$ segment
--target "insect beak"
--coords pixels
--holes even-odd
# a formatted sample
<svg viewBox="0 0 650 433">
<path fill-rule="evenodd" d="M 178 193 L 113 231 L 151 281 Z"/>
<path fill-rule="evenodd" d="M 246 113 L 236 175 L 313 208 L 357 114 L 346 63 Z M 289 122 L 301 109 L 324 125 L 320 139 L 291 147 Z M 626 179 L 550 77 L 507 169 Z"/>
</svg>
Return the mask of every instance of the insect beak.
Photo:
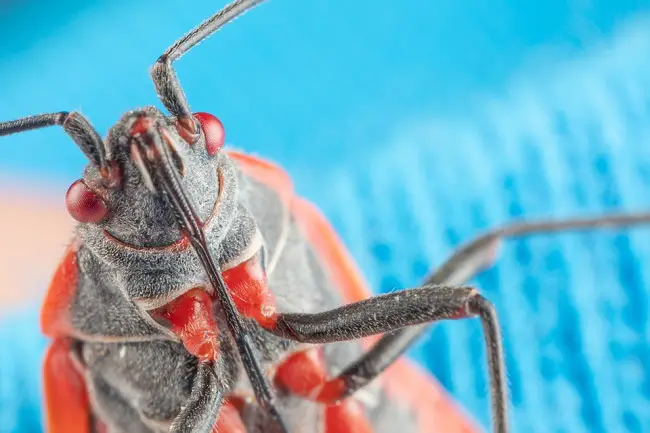
<svg viewBox="0 0 650 433">
<path fill-rule="evenodd" d="M 172 134 L 152 118 L 142 113 L 133 123 L 130 130 L 130 149 L 132 158 L 140 173 L 145 185 L 152 193 L 165 195 L 182 230 L 194 243 L 201 239 L 201 232 L 198 218 L 189 200 L 181 179 L 184 174 L 184 167 L 183 162 L 178 152 L 177 144 Z"/>
<path fill-rule="evenodd" d="M 131 140 L 130 149 L 132 158 L 140 173 L 146 187 L 153 193 L 160 192 L 160 182 L 172 175 L 171 171 L 174 170 L 183 177 L 185 173 L 185 167 L 178 151 L 177 144 L 173 137 L 166 128 L 160 126 L 150 117 L 143 115 L 136 119 L 130 130 Z"/>
</svg>

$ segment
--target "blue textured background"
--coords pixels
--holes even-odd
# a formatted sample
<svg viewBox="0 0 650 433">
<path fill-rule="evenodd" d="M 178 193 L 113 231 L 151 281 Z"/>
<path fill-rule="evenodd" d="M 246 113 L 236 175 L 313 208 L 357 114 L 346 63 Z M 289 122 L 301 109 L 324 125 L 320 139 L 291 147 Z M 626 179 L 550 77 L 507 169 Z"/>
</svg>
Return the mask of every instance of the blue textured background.
<svg viewBox="0 0 650 433">
<path fill-rule="evenodd" d="M 317 203 L 333 221 L 374 287 L 382 291 L 414 285 L 457 244 L 486 228 L 512 219 L 598 213 L 608 209 L 650 208 L 650 28 L 649 1 L 548 1 L 543 4 L 518 0 L 483 2 L 472 0 L 346 2 L 342 0 L 273 0 L 229 27 L 178 63 L 178 69 L 193 109 L 213 112 L 225 122 L 229 143 L 279 161 L 293 175 L 299 191 Z M 648 319 L 648 271 L 650 267 L 650 232 L 639 229 L 630 235 L 607 233 L 540 237 L 506 244 L 498 265 L 476 281 L 496 304 L 503 322 L 516 432 L 650 432 L 650 323 Z M 49 111 L 81 109 L 104 132 L 126 109 L 157 102 L 147 73 L 151 63 L 175 39 L 218 8 L 221 2 L 198 0 L 186 5 L 171 1 L 79 0 L 64 2 L 14 1 L 0 6 L 0 120 Z M 45 343 L 38 335 L 35 308 L 0 319 L 0 432 L 40 432 L 39 386 L 40 356 Z M 486 427 L 489 422 L 483 347 L 477 322 L 441 324 L 411 354 L 426 363 L 464 407 Z M 0 169 L 4 181 L 31 183 L 60 196 L 81 171 L 84 159 L 60 130 L 47 130 L 1 140 Z"/>
</svg>

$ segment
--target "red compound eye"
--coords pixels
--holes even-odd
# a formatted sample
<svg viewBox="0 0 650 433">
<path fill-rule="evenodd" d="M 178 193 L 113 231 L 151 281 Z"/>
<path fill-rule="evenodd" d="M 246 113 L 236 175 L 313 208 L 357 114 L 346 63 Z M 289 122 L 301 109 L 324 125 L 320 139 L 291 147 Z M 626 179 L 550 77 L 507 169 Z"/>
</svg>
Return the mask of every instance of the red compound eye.
<svg viewBox="0 0 650 433">
<path fill-rule="evenodd" d="M 213 156 L 223 147 L 225 140 L 225 131 L 222 122 L 214 116 L 208 113 L 198 112 L 200 113 L 194 113 L 194 116 L 200 124 L 205 136 L 206 142 L 206 148 L 209 155 Z"/>
<path fill-rule="evenodd" d="M 81 180 L 77 180 L 71 185 L 66 194 L 66 206 L 69 213 L 75 220 L 82 223 L 97 222 L 103 219 L 107 213 L 107 207 L 103 200 L 96 194 Z"/>
</svg>

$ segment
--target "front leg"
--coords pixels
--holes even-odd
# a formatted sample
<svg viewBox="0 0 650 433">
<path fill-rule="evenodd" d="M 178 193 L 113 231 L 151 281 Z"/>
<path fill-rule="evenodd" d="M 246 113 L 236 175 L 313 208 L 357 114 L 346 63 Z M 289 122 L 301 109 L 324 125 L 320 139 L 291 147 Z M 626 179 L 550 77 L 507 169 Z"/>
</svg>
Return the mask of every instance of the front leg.
<svg viewBox="0 0 650 433">
<path fill-rule="evenodd" d="M 488 353 L 495 432 L 504 433 L 508 432 L 507 413 L 507 391 L 501 334 L 495 309 L 491 303 L 479 294 L 477 290 L 470 287 L 428 285 L 421 287 L 377 296 L 321 313 L 309 314 L 277 314 L 275 325 L 266 328 L 269 332 L 288 339 L 306 343 L 320 344 L 352 340 L 379 334 L 388 333 L 407 327 L 443 320 L 479 317 L 482 321 Z M 306 396 L 312 396 L 316 400 L 325 403 L 337 402 L 347 396 L 358 387 L 355 382 L 357 375 L 344 373 L 337 378 L 323 383 L 319 389 L 309 390 Z M 348 369 L 356 370 L 354 365 Z"/>
<path fill-rule="evenodd" d="M 429 294 L 436 295 L 436 285 L 441 285 L 438 299 L 433 296 L 427 300 L 435 304 L 410 305 L 404 302 L 398 305 L 400 297 L 417 302 L 418 293 L 399 292 L 374 298 L 327 312 L 314 315 L 279 315 L 277 320 L 285 322 L 270 330 L 295 340 L 324 342 L 364 336 L 389 331 L 364 355 L 334 378 L 328 380 L 315 350 L 295 355 L 289 361 L 299 364 L 302 369 L 310 369 L 315 380 L 306 387 L 304 380 L 294 381 L 289 374 L 275 377 L 280 385 L 305 398 L 328 404 L 341 400 L 366 385 L 380 374 L 390 365 L 423 333 L 429 322 L 445 319 L 468 317 L 474 315 L 481 317 L 488 347 L 488 358 L 492 387 L 492 395 L 495 432 L 507 431 L 507 406 L 501 337 L 494 309 L 490 303 L 473 290 L 446 286 L 462 284 L 492 263 L 499 243 L 505 239 L 542 233 L 611 228 L 639 225 L 647 225 L 650 221 L 649 213 L 598 216 L 593 218 L 573 219 L 512 224 L 491 231 L 463 246 L 426 280 L 425 287 L 429 287 Z M 464 304 L 460 314 L 453 314 L 459 307 L 459 300 Z M 302 382 L 302 388 L 294 385 Z M 368 320 L 362 319 L 365 314 Z"/>
</svg>

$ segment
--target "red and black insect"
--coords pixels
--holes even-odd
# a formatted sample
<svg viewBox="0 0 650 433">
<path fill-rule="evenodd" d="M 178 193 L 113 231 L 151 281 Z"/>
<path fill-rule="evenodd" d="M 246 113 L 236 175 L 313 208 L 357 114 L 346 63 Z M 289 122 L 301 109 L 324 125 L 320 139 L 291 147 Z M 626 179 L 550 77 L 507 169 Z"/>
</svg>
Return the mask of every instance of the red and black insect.
<svg viewBox="0 0 650 433">
<path fill-rule="evenodd" d="M 151 107 L 126 113 L 103 140 L 86 119 L 77 112 L 59 112 L 0 123 L 0 136 L 59 124 L 91 161 L 82 179 L 72 184 L 65 197 L 69 213 L 79 222 L 76 235 L 55 274 L 42 311 L 42 328 L 54 340 L 46 356 L 44 374 L 48 433 L 144 432 L 396 432 L 473 431 L 452 406 L 445 410 L 433 382 L 398 358 L 424 331 L 428 322 L 479 317 L 483 324 L 488 356 L 494 432 L 508 432 L 507 395 L 501 338 L 494 307 L 476 289 L 461 285 L 490 263 L 500 239 L 532 233 L 649 223 L 650 214 L 620 215 L 592 219 L 520 224 L 494 230 L 462 247 L 419 288 L 371 297 L 339 239 L 313 206 L 293 194 L 290 180 L 278 167 L 256 158 L 224 149 L 224 129 L 218 119 L 206 113 L 192 113 L 171 64 L 200 41 L 263 0 L 237 0 L 174 44 L 154 65 L 151 73 L 158 93 L 170 117 Z M 381 334 L 369 348 L 351 341 Z"/>
</svg>

